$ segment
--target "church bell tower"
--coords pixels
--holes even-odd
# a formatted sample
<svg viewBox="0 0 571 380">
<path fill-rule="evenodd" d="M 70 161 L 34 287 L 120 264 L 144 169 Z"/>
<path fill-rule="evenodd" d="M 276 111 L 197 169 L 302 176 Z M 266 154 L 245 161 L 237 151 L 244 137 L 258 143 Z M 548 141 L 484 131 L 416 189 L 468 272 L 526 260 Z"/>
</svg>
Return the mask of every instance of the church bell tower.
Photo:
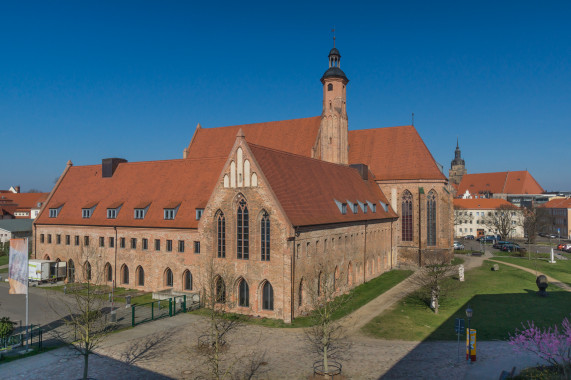
<svg viewBox="0 0 571 380">
<path fill-rule="evenodd" d="M 329 162 L 348 165 L 348 120 L 346 110 L 346 86 L 349 81 L 345 74 L 340 67 L 340 62 L 341 56 L 338 50 L 334 46 L 329 53 L 329 68 L 322 76 L 321 81 L 323 85 L 323 108 L 321 118 L 318 158 Z"/>
<path fill-rule="evenodd" d="M 451 162 L 451 168 L 449 171 L 449 180 L 451 183 L 458 184 L 461 182 L 463 175 L 467 174 L 467 171 L 465 167 L 465 161 L 461 157 L 461 153 L 457 139 L 457 146 L 455 150 L 455 158 Z"/>
</svg>

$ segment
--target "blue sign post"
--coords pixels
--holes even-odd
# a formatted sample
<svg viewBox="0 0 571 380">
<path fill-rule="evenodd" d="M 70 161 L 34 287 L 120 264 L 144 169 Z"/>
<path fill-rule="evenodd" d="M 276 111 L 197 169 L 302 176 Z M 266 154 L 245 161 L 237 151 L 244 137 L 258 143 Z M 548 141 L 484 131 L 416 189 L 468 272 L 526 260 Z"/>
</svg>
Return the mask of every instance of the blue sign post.
<svg viewBox="0 0 571 380">
<path fill-rule="evenodd" d="M 459 347 L 460 347 L 459 343 L 460 339 L 460 335 L 464 332 L 465 326 L 465 320 L 462 318 L 456 318 L 455 321 L 455 331 L 457 335 L 458 339 L 458 351 L 457 355 L 458 357 L 458 361 L 460 361 Z"/>
</svg>

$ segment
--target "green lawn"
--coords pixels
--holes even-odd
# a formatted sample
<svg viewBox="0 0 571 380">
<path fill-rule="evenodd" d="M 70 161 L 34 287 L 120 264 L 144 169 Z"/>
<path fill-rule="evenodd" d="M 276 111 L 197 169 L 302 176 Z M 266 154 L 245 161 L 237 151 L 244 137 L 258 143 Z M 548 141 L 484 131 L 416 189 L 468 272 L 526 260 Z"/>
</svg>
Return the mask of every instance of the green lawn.
<svg viewBox="0 0 571 380">
<path fill-rule="evenodd" d="M 0 256 L 0 266 L 7 265 L 9 262 L 9 255 L 4 255 Z"/>
<path fill-rule="evenodd" d="M 571 293 L 552 287 L 548 288 L 549 296 L 543 299 L 536 295 L 535 275 L 501 264 L 498 272 L 490 271 L 493 262 L 485 261 L 483 266 L 466 272 L 466 281 L 462 283 L 455 279 L 448 279 L 445 288 L 449 288 L 447 296 L 441 303 L 440 312 L 437 316 L 415 295 L 409 296 L 399 302 L 393 309 L 378 316 L 362 328 L 367 335 L 387 339 L 416 340 L 453 340 L 457 339 L 454 329 L 455 318 L 466 318 L 465 310 L 469 304 L 474 311 L 471 326 L 477 330 L 477 339 L 484 340 L 505 339 L 517 328 L 521 328 L 521 323 L 531 319 L 541 326 L 559 323 L 571 310 Z"/>
<path fill-rule="evenodd" d="M 571 285 L 571 260 L 556 260 L 555 264 L 550 264 L 547 260 L 535 259 L 529 260 L 526 258 L 513 258 L 499 257 L 495 260 L 507 262 L 542 272 L 556 279 L 569 285 Z"/>
<path fill-rule="evenodd" d="M 350 299 L 338 312 L 334 314 L 334 319 L 339 319 L 351 313 L 393 287 L 411 275 L 413 271 L 405 270 L 393 270 L 383 274 L 372 280 L 353 289 L 350 293 Z M 248 323 L 257 324 L 269 327 L 292 327 L 294 328 L 311 326 L 312 320 L 310 317 L 297 317 L 291 324 L 287 324 L 280 320 L 261 318 L 229 313 L 228 318 L 235 318 Z M 199 309 L 190 313 L 204 315 L 209 312 L 204 309 Z"/>
</svg>

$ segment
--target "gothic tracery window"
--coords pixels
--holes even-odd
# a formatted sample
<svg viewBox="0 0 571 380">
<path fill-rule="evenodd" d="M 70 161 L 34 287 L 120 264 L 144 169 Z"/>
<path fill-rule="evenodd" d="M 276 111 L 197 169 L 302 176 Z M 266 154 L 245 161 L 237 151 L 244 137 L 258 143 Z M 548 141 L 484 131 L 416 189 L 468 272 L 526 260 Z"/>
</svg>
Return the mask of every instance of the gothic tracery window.
<svg viewBox="0 0 571 380">
<path fill-rule="evenodd" d="M 249 219 L 247 203 L 245 199 L 241 198 L 238 203 L 237 214 L 237 259 L 249 259 Z"/>
<path fill-rule="evenodd" d="M 412 195 L 409 190 L 405 190 L 402 197 L 401 210 L 401 215 L 402 241 L 413 241 L 413 214 Z"/>
<path fill-rule="evenodd" d="M 267 310 L 273 310 L 274 308 L 274 297 L 273 288 L 271 284 L 267 281 L 266 281 L 263 287 L 262 296 L 262 309 Z"/>
<path fill-rule="evenodd" d="M 217 257 L 221 258 L 225 258 L 226 245 L 225 244 L 225 219 L 223 211 L 219 211 L 217 215 Z"/>
<path fill-rule="evenodd" d="M 436 246 L 436 204 L 437 202 L 436 197 L 436 193 L 433 189 L 428 193 L 427 200 L 427 246 Z"/>
<path fill-rule="evenodd" d="M 247 280 L 242 279 L 240 282 L 239 287 L 239 306 L 244 307 L 249 307 L 249 287 L 246 281 Z"/>
<path fill-rule="evenodd" d="M 260 228 L 261 234 L 261 261 L 270 261 L 270 219 L 268 213 L 264 211 L 263 217 L 262 217 L 260 225 L 261 229 Z"/>
</svg>

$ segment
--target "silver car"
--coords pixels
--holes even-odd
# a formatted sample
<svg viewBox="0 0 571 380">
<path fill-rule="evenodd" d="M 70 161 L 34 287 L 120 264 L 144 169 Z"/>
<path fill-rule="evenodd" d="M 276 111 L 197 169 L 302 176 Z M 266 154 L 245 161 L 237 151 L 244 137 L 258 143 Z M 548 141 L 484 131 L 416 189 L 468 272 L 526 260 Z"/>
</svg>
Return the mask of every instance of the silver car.
<svg viewBox="0 0 571 380">
<path fill-rule="evenodd" d="M 457 241 L 454 241 L 454 246 L 453 244 L 454 250 L 463 250 L 465 248 L 463 244 Z"/>
</svg>

